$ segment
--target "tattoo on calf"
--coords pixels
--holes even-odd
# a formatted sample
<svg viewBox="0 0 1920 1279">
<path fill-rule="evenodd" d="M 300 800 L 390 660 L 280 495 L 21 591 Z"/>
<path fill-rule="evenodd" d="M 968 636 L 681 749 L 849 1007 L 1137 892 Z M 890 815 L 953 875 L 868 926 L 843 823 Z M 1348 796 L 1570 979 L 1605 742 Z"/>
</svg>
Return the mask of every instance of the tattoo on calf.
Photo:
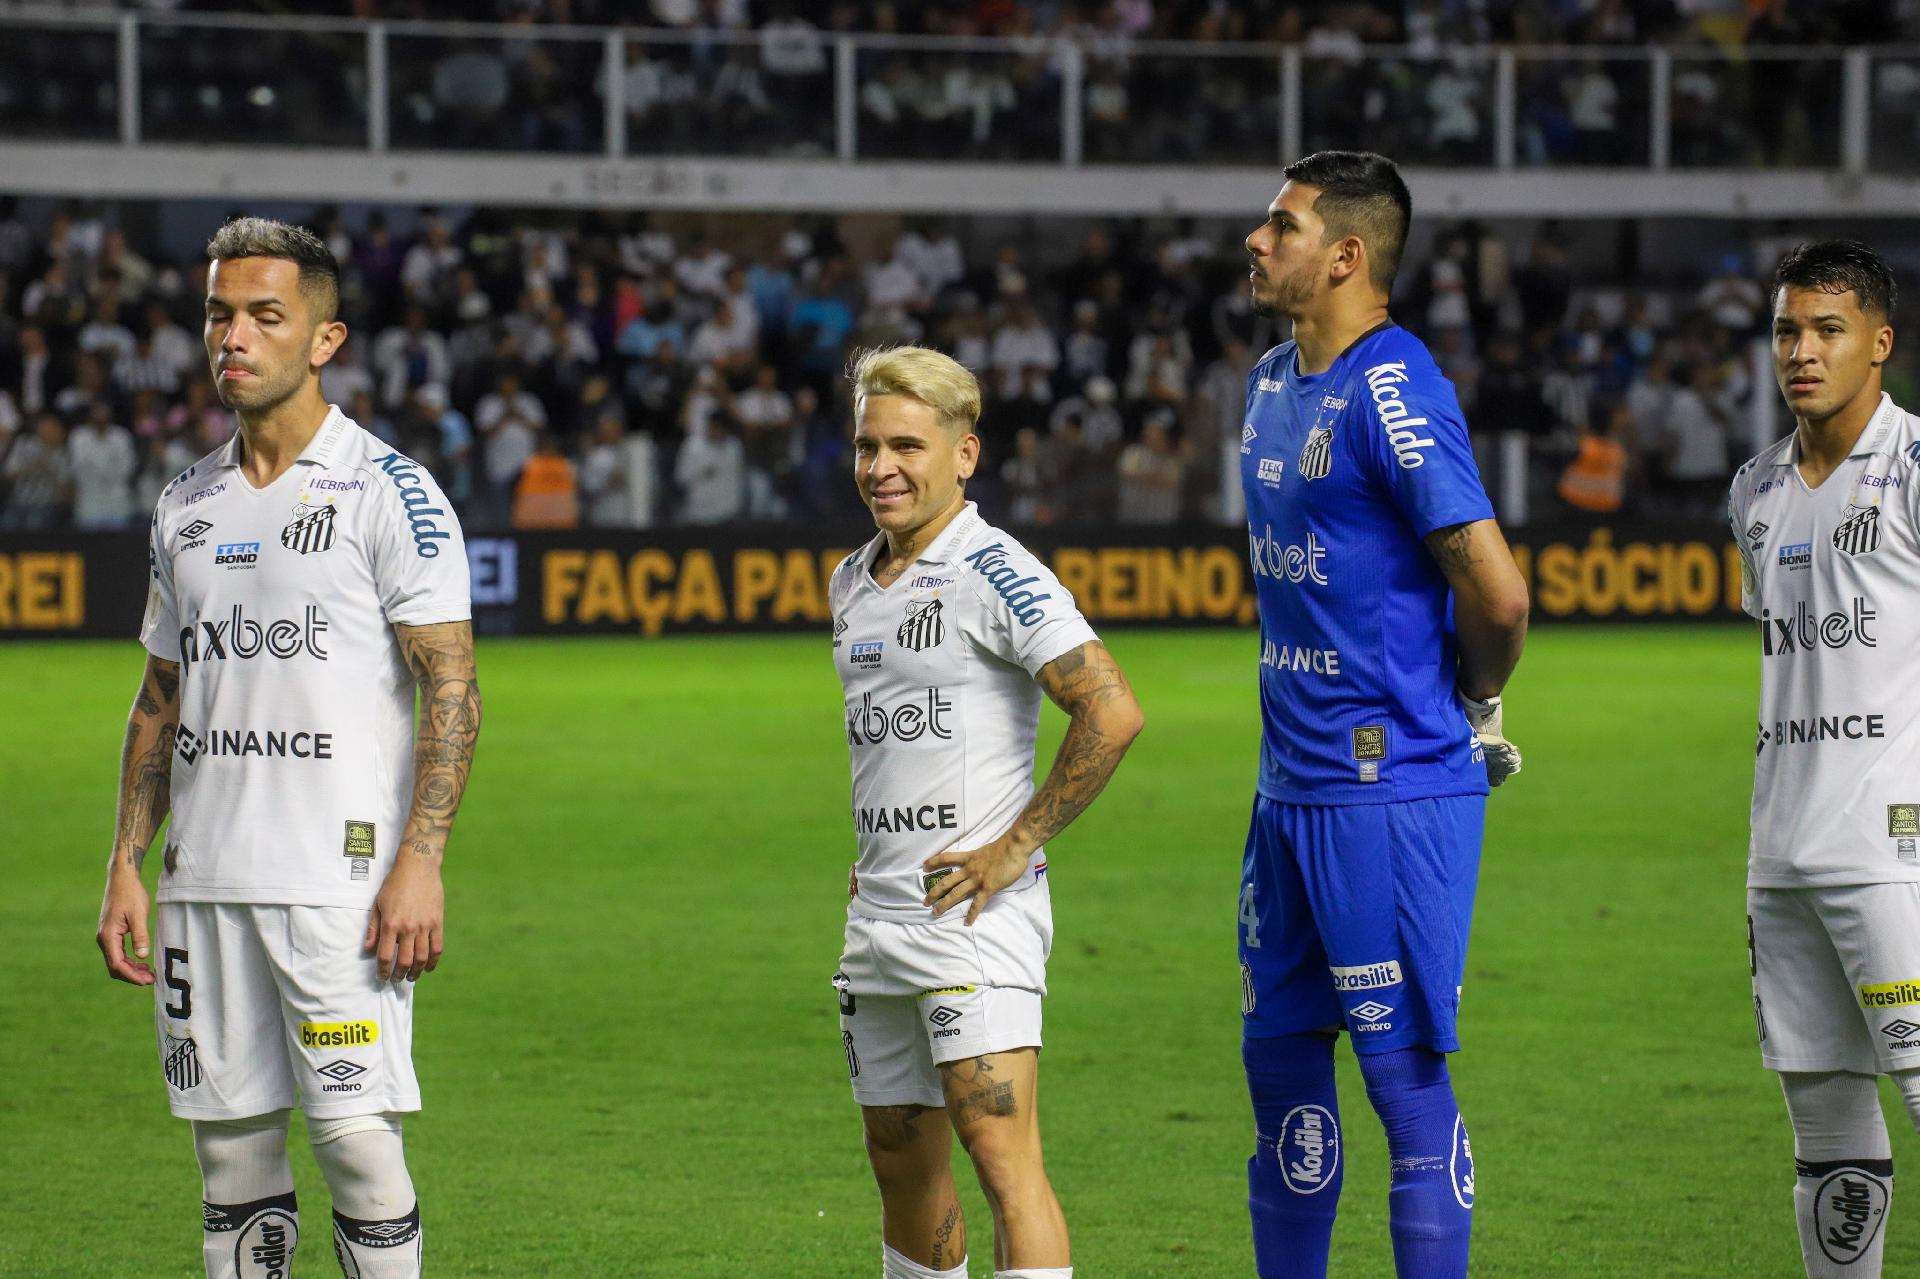
<svg viewBox="0 0 1920 1279">
<path fill-rule="evenodd" d="M 954 1236 L 962 1221 L 961 1207 L 957 1202 L 950 1205 L 941 1224 L 936 1231 L 930 1261 L 931 1269 L 941 1269 L 945 1263 L 954 1260 L 949 1250 Z"/>
<path fill-rule="evenodd" d="M 1017 1114 L 1017 1105 L 1012 1082 L 998 1082 L 973 1091 L 950 1102 L 955 1122 L 963 1124 L 982 1118 L 1010 1117 Z"/>
</svg>

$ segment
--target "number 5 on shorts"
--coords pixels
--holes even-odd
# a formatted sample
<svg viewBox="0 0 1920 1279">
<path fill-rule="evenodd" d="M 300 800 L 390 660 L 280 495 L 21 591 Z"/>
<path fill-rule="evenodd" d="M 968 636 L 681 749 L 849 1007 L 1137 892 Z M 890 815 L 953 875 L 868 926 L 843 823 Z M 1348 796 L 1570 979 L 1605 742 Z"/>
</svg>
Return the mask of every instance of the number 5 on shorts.
<svg viewBox="0 0 1920 1279">
<path fill-rule="evenodd" d="M 164 951 L 164 963 L 163 978 L 166 986 L 177 993 L 177 1004 L 170 1002 L 164 1006 L 164 1012 L 171 1018 L 184 1021 L 191 1017 L 191 1004 L 190 981 L 175 972 L 176 963 L 183 966 L 188 962 L 188 952 L 184 949 L 167 947 Z"/>
</svg>

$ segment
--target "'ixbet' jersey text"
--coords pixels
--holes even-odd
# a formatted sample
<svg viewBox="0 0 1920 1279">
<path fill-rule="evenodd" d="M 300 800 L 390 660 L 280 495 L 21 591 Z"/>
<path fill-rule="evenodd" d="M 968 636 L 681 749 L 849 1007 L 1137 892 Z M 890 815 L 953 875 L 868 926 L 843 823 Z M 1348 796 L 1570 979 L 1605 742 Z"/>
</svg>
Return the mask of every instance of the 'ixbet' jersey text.
<svg viewBox="0 0 1920 1279">
<path fill-rule="evenodd" d="M 936 853 L 985 845 L 1008 830 L 1033 794 L 1032 774 L 1041 696 L 1033 675 L 1055 659 L 1097 637 L 1053 574 L 1013 538 L 988 524 L 970 502 L 909 569 L 885 588 L 868 571 L 883 547 L 883 534 L 839 564 L 830 582 L 834 662 L 845 692 L 845 730 L 850 754 L 859 892 L 850 909 L 869 918 L 918 924 L 960 922 L 966 911 L 951 910 L 936 922 L 924 905 L 923 861 Z M 987 911 L 1034 888 L 1046 855 L 1037 849 L 1026 872 L 988 904 Z"/>
<path fill-rule="evenodd" d="M 1261 622 L 1260 692 L 1264 722 L 1259 793 L 1277 801 L 1313 804 L 1377 803 L 1487 792 L 1484 759 L 1454 695 L 1456 656 L 1448 583 L 1421 539 L 1438 528 L 1492 518 L 1454 390 L 1416 337 L 1387 323 L 1358 338 L 1323 374 L 1300 374 L 1292 341 L 1270 351 L 1250 373 L 1240 464 Z"/>
<path fill-rule="evenodd" d="M 392 627 L 468 620 L 470 615 L 468 567 L 459 523 L 426 470 L 369 435 L 335 408 L 290 470 L 261 490 L 242 477 L 240 435 L 174 480 L 156 505 L 151 530 L 152 583 L 141 639 L 153 656 L 180 664 L 180 718 L 170 779 L 172 808 L 159 901 L 369 906 L 394 858 L 412 792 L 415 682 L 402 659 Z"/>
<path fill-rule="evenodd" d="M 1742 466 L 1731 486 L 1728 518 L 1742 558 L 1743 609 L 1760 620 L 1761 686 L 1751 818 L 1749 886 L 1771 888 L 1920 880 L 1920 482 L 1920 421 L 1885 397 L 1849 455 L 1818 489 L 1809 489 L 1800 473 L 1797 431 Z"/>
</svg>

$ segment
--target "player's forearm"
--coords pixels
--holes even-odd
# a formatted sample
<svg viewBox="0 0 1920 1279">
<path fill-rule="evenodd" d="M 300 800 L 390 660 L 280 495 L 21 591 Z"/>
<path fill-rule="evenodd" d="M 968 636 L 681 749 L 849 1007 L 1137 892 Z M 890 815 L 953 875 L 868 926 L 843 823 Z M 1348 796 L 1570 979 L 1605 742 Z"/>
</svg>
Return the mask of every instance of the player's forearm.
<svg viewBox="0 0 1920 1279">
<path fill-rule="evenodd" d="M 1498 614 L 1456 600 L 1456 618 L 1458 661 L 1456 686 L 1468 696 L 1483 701 L 1500 693 L 1520 660 L 1527 628 L 1527 615 L 1524 599 L 1516 612 L 1511 609 Z"/>
<path fill-rule="evenodd" d="M 1013 830 L 1016 840 L 1031 849 L 1043 845 L 1069 826 L 1102 792 L 1143 725 L 1138 703 L 1129 695 L 1073 716 L 1046 779 L 1016 820 Z"/>
<path fill-rule="evenodd" d="M 458 634 L 449 627 L 422 628 L 407 639 L 404 650 L 421 692 L 414 747 L 414 785 L 409 815 L 399 843 L 403 854 L 435 858 L 441 857 L 468 782 L 483 709 L 472 653 L 470 634 L 462 623 Z"/>
<path fill-rule="evenodd" d="M 137 874 L 159 828 L 170 811 L 170 777 L 179 717 L 178 692 L 180 674 L 176 665 L 153 660 L 148 665 L 128 719 L 121 758 L 118 807 L 109 871 L 130 870 Z"/>
</svg>

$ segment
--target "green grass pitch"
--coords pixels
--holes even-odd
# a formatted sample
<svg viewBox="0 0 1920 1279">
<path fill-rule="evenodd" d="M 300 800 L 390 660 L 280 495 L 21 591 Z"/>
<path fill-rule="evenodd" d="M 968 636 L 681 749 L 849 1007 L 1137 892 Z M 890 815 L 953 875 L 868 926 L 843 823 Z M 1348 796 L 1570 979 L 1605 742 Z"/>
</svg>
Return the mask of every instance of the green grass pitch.
<svg viewBox="0 0 1920 1279">
<path fill-rule="evenodd" d="M 409 1158 L 423 1194 L 429 1273 L 440 1276 L 877 1276 L 878 1213 L 847 1088 L 831 990 L 851 840 L 846 754 L 824 638 L 481 642 L 488 719 L 449 859 L 449 952 L 419 994 L 416 1054 L 428 1108 L 408 1126 Z M 1725 1279 L 1799 1274 L 1790 1211 L 1790 1137 L 1777 1089 L 1753 1045 L 1742 901 L 1756 657 L 1747 630 L 1540 628 L 1509 696 L 1509 732 L 1527 751 L 1526 773 L 1492 799 L 1455 1074 L 1479 1164 L 1474 1275 L 1535 1278 Z M 1149 725 L 1106 796 L 1049 852 L 1057 922 L 1041 1092 L 1049 1162 L 1087 1279 L 1251 1276 L 1244 1175 L 1252 1132 L 1239 1069 L 1235 892 L 1255 760 L 1254 640 L 1243 633 L 1115 633 L 1108 640 L 1137 687 Z M 118 742 L 142 656 L 131 643 L 0 646 L 0 800 L 10 868 L 0 902 L 0 1276 L 198 1276 L 198 1187 L 187 1128 L 166 1114 L 147 993 L 107 981 L 91 940 L 112 814 Z M 1341 1048 L 1348 1169 L 1334 1268 L 1343 1279 L 1390 1277 L 1384 1143 Z M 294 1162 L 307 1225 L 299 1272 L 331 1275 L 324 1188 L 298 1139 Z M 1886 1273 L 1920 1274 L 1920 1228 L 1905 1211 L 1892 1221 Z M 963 1176 L 976 1276 L 989 1274 L 989 1218 Z M 1889 1104 L 1897 1160 L 1917 1154 L 1912 1130 Z M 1043 764 L 1063 721 L 1047 712 Z"/>
</svg>

